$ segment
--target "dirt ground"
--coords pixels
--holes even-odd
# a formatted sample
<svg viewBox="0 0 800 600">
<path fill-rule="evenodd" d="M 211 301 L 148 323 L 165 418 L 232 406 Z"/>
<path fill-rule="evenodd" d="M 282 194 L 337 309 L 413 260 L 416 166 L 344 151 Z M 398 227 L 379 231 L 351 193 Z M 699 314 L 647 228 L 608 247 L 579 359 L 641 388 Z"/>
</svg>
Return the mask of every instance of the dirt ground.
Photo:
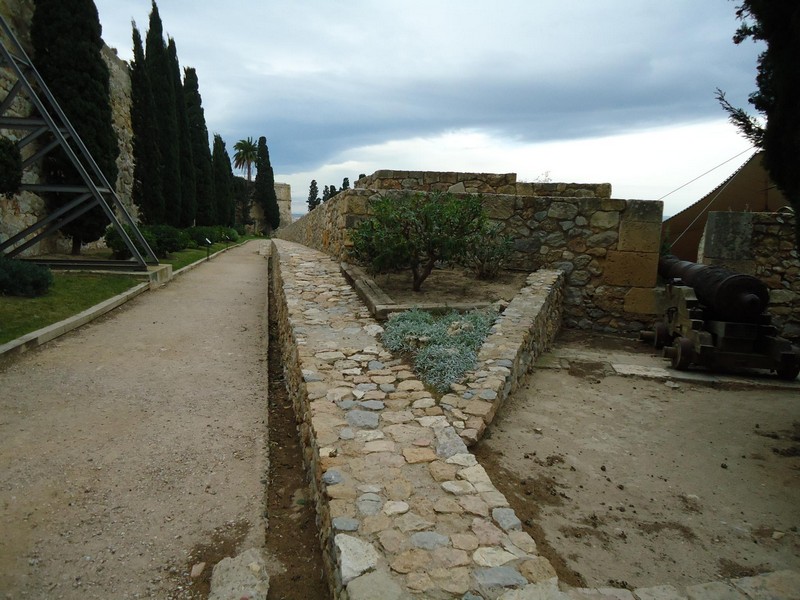
<svg viewBox="0 0 800 600">
<path fill-rule="evenodd" d="M 504 405 L 475 453 L 556 568 L 561 578 L 572 585 L 635 587 L 668 584 L 680 586 L 789 568 L 800 569 L 800 396 L 799 391 L 736 387 L 718 389 L 700 384 L 622 377 L 611 374 L 607 361 L 663 367 L 667 364 L 639 342 L 622 342 L 566 333 L 555 349 L 576 351 L 581 358 L 571 362 L 568 369 L 537 368 Z"/>
<path fill-rule="evenodd" d="M 265 543 L 264 517 L 267 452 L 265 298 L 267 287 L 266 262 L 254 241 L 216 258 L 154 292 L 146 293 L 102 318 L 0 367 L 0 590 L 3 598 L 179 598 L 205 598 L 212 566 L 220 558 Z"/>
<path fill-rule="evenodd" d="M 417 293 L 412 290 L 412 279 L 410 271 L 375 275 L 374 279 L 378 286 L 389 296 L 399 304 L 412 304 L 416 302 L 492 302 L 500 300 L 510 301 L 524 284 L 529 273 L 514 271 L 502 271 L 497 279 L 489 281 L 476 279 L 471 272 L 461 268 L 449 268 L 445 269 L 435 269 L 422 285 L 422 289 Z"/>
</svg>

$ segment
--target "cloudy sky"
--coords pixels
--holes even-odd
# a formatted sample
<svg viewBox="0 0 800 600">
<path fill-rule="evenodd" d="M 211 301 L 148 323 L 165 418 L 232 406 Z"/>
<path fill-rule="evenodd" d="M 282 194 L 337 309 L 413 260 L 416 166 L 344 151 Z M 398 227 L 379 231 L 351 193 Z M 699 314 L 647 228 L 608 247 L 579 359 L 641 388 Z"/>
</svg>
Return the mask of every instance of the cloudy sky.
<svg viewBox="0 0 800 600">
<path fill-rule="evenodd" d="M 738 135 L 713 97 L 716 87 L 722 88 L 734 104 L 744 106 L 755 85 L 756 44 L 733 45 L 731 38 L 737 26 L 733 0 L 493 0 L 285 0 L 160 0 L 158 4 L 165 32 L 176 40 L 181 65 L 196 67 L 209 131 L 222 135 L 230 152 L 237 139 L 266 135 L 276 180 L 292 184 L 293 212 L 304 212 L 311 178 L 322 187 L 380 169 L 515 172 L 522 181 L 610 182 L 618 198 L 665 199 L 665 214 L 674 214 L 712 189 L 750 157 L 749 143 Z M 146 33 L 151 0 L 96 0 L 105 41 L 127 60 L 131 55 L 131 19 Z M 676 189 L 712 169 L 695 183 Z"/>
</svg>

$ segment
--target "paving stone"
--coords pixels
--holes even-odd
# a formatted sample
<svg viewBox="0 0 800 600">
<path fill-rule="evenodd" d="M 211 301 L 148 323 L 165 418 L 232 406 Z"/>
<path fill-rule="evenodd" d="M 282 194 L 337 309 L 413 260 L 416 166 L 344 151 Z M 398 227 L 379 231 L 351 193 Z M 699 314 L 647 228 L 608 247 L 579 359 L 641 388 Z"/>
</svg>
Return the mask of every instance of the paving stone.
<svg viewBox="0 0 800 600">
<path fill-rule="evenodd" d="M 459 480 L 447 481 L 441 483 L 441 487 L 446 491 L 457 496 L 469 494 L 474 494 L 476 491 L 473 485 L 467 481 Z"/>
<path fill-rule="evenodd" d="M 394 384 L 389 384 L 383 383 L 385 384 L 380 384 L 380 390 L 385 393 L 391 393 L 396 391 L 396 388 Z"/>
<path fill-rule="evenodd" d="M 383 503 L 382 499 L 377 494 L 371 493 L 366 493 L 359 497 L 356 503 L 359 513 L 363 515 L 375 515 L 381 510 Z"/>
<path fill-rule="evenodd" d="M 354 579 L 347 585 L 347 592 L 350 600 L 405 600 L 411 597 L 396 581 L 394 581 L 389 573 L 382 571 L 375 571 L 361 576 Z"/>
<path fill-rule="evenodd" d="M 434 523 L 423 518 L 414 512 L 408 512 L 395 520 L 397 527 L 402 531 L 406 533 L 423 530 L 428 528 L 434 526 Z"/>
<path fill-rule="evenodd" d="M 463 454 L 469 452 L 464 442 L 459 436 L 457 432 L 451 427 L 440 428 L 435 430 L 436 436 L 436 451 L 437 455 L 443 458 L 449 458 L 457 454 Z"/>
<path fill-rule="evenodd" d="M 482 567 L 498 567 L 515 560 L 517 557 L 510 553 L 502 549 L 494 547 L 481 547 L 474 551 L 472 558 L 475 563 Z"/>
<path fill-rule="evenodd" d="M 490 401 L 494 401 L 497 397 L 497 392 L 491 389 L 485 389 L 478 392 L 478 397 L 484 400 Z"/>
<path fill-rule="evenodd" d="M 343 440 L 351 440 L 355 438 L 355 433 L 353 429 L 349 428 L 344 428 L 339 431 L 339 438 Z"/>
<path fill-rule="evenodd" d="M 376 411 L 383 410 L 385 406 L 384 402 L 377 400 L 367 400 L 365 401 L 358 402 L 358 405 L 368 410 Z"/>
<path fill-rule="evenodd" d="M 458 478 L 470 482 L 478 492 L 488 492 L 496 490 L 484 468 L 481 465 L 477 464 L 476 465 L 459 470 L 457 474 Z"/>
<path fill-rule="evenodd" d="M 527 532 L 521 531 L 509 531 L 508 536 L 511 542 L 520 549 L 529 554 L 537 554 L 537 547 L 535 542 L 531 536 Z"/>
<path fill-rule="evenodd" d="M 481 568 L 477 569 L 472 573 L 479 587 L 489 590 L 500 588 L 518 587 L 526 585 L 527 581 L 514 567 L 502 566 L 501 567 Z"/>
<path fill-rule="evenodd" d="M 518 569 L 527 580 L 532 583 L 536 583 L 549 580 L 558 576 L 550 562 L 544 557 L 533 557 L 523 561 L 518 565 Z M 633 600 L 631 597 L 629 600 Z"/>
<path fill-rule="evenodd" d="M 425 592 L 435 587 L 435 585 L 429 575 L 423 572 L 413 572 L 406 575 L 406 584 L 409 589 L 421 592 Z"/>
<path fill-rule="evenodd" d="M 335 485 L 340 483 L 343 481 L 343 477 L 341 473 L 337 470 L 332 469 L 325 472 L 322 477 L 323 482 L 329 485 Z"/>
<path fill-rule="evenodd" d="M 314 354 L 315 358 L 322 360 L 329 363 L 332 363 L 338 360 L 346 358 L 342 352 L 336 351 L 325 351 Z"/>
<path fill-rule="evenodd" d="M 427 462 L 431 462 L 437 460 L 436 453 L 431 448 L 425 447 L 420 448 L 404 448 L 402 453 L 406 461 L 410 464 L 414 464 Z"/>
<path fill-rule="evenodd" d="M 503 532 L 489 521 L 487 519 L 475 518 L 471 525 L 471 529 L 476 536 L 478 537 L 479 545 L 484 546 L 498 546 L 502 543 L 504 536 Z"/>
<path fill-rule="evenodd" d="M 370 535 L 384 531 L 392 527 L 392 518 L 380 512 L 380 513 L 373 515 L 365 516 L 361 525 L 360 530 L 363 534 Z"/>
<path fill-rule="evenodd" d="M 447 569 L 460 566 L 467 566 L 471 565 L 471 559 L 469 554 L 463 550 L 449 547 L 439 547 L 433 550 L 433 554 L 434 564 L 435 564 Z"/>
<path fill-rule="evenodd" d="M 397 424 L 406 423 L 414 420 L 414 415 L 409 411 L 383 411 L 382 416 L 383 420 L 389 423 Z"/>
<path fill-rule="evenodd" d="M 435 429 L 443 428 L 449 426 L 449 422 L 448 422 L 446 417 L 442 416 L 425 416 L 417 419 L 418 423 L 423 427 Z"/>
<path fill-rule="evenodd" d="M 731 580 L 732 585 L 738 590 L 742 591 L 754 600 L 795 600 L 800 599 L 800 573 L 796 571 L 784 570 L 757 576 Z"/>
<path fill-rule="evenodd" d="M 384 549 L 391 554 L 398 554 L 411 548 L 408 536 L 394 529 L 389 529 L 378 532 L 378 539 Z"/>
<path fill-rule="evenodd" d="M 379 415 L 375 413 L 356 409 L 348 412 L 346 416 L 346 420 L 351 426 L 366 429 L 377 429 L 379 422 Z"/>
<path fill-rule="evenodd" d="M 360 523 L 357 519 L 352 518 L 348 517 L 335 517 L 332 521 L 333 528 L 337 531 L 357 531 L 359 527 Z"/>
<path fill-rule="evenodd" d="M 389 515 L 404 514 L 409 511 L 409 506 L 407 502 L 401 501 L 396 501 L 392 500 L 386 502 L 383 507 L 383 513 Z"/>
<path fill-rule="evenodd" d="M 485 501 L 478 496 L 472 495 L 458 497 L 458 502 L 467 513 L 485 517 L 489 515 L 489 507 Z"/>
<path fill-rule="evenodd" d="M 213 569 L 211 583 L 210 600 L 227 600 L 231 598 L 246 597 L 252 600 L 266 600 L 269 590 L 269 579 L 263 554 L 254 547 L 235 557 L 223 558 Z M 11 597 L 10 593 L 7 597 Z"/>
<path fill-rule="evenodd" d="M 382 362 L 374 360 L 370 360 L 368 363 L 367 368 L 371 371 L 376 371 L 384 369 L 384 365 Z"/>
<path fill-rule="evenodd" d="M 395 452 L 395 443 L 390 440 L 379 439 L 365 443 L 362 452 L 366 454 L 377 452 Z"/>
<path fill-rule="evenodd" d="M 360 431 L 357 431 L 355 435 L 356 439 L 365 443 L 378 440 L 382 440 L 385 436 L 383 432 L 378 430 L 364 430 Z"/>
<path fill-rule="evenodd" d="M 433 504 L 433 510 L 437 513 L 448 513 L 459 514 L 463 513 L 463 509 L 459 503 L 454 499 L 447 497 L 436 500 Z"/>
<path fill-rule="evenodd" d="M 505 591 L 502 595 L 498 596 L 498 600 L 570 600 L 570 596 L 566 593 L 559 591 L 556 578 L 548 581 L 526 585 L 522 588 Z"/>
<path fill-rule="evenodd" d="M 449 545 L 449 537 L 430 531 L 421 531 L 411 535 L 410 539 L 412 546 L 429 550 L 442 546 Z"/>
<path fill-rule="evenodd" d="M 414 379 L 408 379 L 400 382 L 397 386 L 398 391 L 422 391 L 425 389 L 423 384 L 421 381 Z"/>
<path fill-rule="evenodd" d="M 442 568 L 432 569 L 430 572 L 434 582 L 443 590 L 452 594 L 461 595 L 467 592 L 470 587 L 470 574 L 469 570 L 463 567 L 455 567 L 453 568 Z"/>
<path fill-rule="evenodd" d="M 462 453 L 453 455 L 446 459 L 445 463 L 455 465 L 463 467 L 468 467 L 473 466 L 478 464 L 477 460 L 473 454 L 469 453 Z"/>
<path fill-rule="evenodd" d="M 470 552 L 478 548 L 478 539 L 476 535 L 469 533 L 454 533 L 450 535 L 452 545 L 454 548 Z"/>
<path fill-rule="evenodd" d="M 373 383 L 359 383 L 355 389 L 363 392 L 374 391 L 378 388 L 377 384 Z"/>
<path fill-rule="evenodd" d="M 390 563 L 391 568 L 399 573 L 409 573 L 413 571 L 424 571 L 430 563 L 431 559 L 430 553 L 425 550 L 417 548 L 413 548 L 402 553 L 396 556 Z"/>
<path fill-rule="evenodd" d="M 495 490 L 495 491 L 486 492 L 482 492 L 480 495 L 482 499 L 486 502 L 489 508 L 506 507 L 508 506 L 508 502 L 504 495 L 500 492 Z"/>
<path fill-rule="evenodd" d="M 341 559 L 341 568 L 342 583 L 346 584 L 360 575 L 376 567 L 379 559 L 379 555 L 373 546 L 367 542 L 352 536 L 345 534 L 336 534 L 334 540 L 335 544 L 339 551 Z"/>
<path fill-rule="evenodd" d="M 492 510 L 492 516 L 496 523 L 505 531 L 518 530 L 522 530 L 522 524 L 520 520 L 516 515 L 513 509 L 509 508 L 496 508 Z"/>
</svg>

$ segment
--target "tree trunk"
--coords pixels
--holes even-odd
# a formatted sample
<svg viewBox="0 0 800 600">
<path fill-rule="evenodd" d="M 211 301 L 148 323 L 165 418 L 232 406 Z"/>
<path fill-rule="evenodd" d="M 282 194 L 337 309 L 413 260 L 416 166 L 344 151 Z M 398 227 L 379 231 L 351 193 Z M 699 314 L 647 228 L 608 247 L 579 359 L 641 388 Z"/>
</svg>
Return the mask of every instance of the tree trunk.
<svg viewBox="0 0 800 600">
<path fill-rule="evenodd" d="M 71 255 L 77 256 L 81 254 L 81 238 L 78 236 L 72 236 L 72 242 Z"/>
<path fill-rule="evenodd" d="M 423 265 L 420 271 L 420 267 L 412 267 L 413 281 L 412 287 L 413 291 L 420 291 L 421 285 L 433 270 L 435 264 L 435 260 L 431 260 Z"/>
</svg>

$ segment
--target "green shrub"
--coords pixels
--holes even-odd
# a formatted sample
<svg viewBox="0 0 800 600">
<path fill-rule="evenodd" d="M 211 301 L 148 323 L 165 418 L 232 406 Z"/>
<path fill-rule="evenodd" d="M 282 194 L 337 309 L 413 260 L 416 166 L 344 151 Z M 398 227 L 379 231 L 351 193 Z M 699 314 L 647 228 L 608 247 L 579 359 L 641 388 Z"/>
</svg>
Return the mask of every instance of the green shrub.
<svg viewBox="0 0 800 600">
<path fill-rule="evenodd" d="M 51 272 L 48 268 L 32 263 L 0 257 L 0 294 L 13 296 L 34 297 L 46 294 L 53 282 L 53 277 Z"/>
<path fill-rule="evenodd" d="M 513 249 L 513 239 L 509 236 L 500 234 L 500 226 L 486 223 L 482 230 L 469 238 L 459 262 L 464 266 L 472 269 L 478 279 L 495 279 L 510 256 Z"/>
<path fill-rule="evenodd" d="M 414 367 L 423 382 L 440 392 L 446 392 L 451 384 L 460 380 L 466 372 L 474 366 L 478 352 L 495 321 L 497 315 L 494 310 L 474 310 L 462 315 L 454 311 L 438 318 L 418 309 L 412 309 L 392 316 L 387 323 L 381 340 L 389 351 L 411 353 L 414 357 Z"/>
<path fill-rule="evenodd" d="M 5 136 L 0 136 L 0 194 L 10 197 L 19 192 L 23 173 L 22 161 L 19 149 L 15 142 Z"/>
<path fill-rule="evenodd" d="M 107 247 L 111 249 L 115 259 L 124 260 L 130 259 L 132 255 L 122 237 L 113 225 L 107 228 L 104 238 Z M 156 253 L 157 240 L 151 231 L 144 227 L 140 227 L 139 230 L 148 245 Z M 123 227 L 140 253 L 145 254 L 144 248 L 135 237 L 131 228 L 127 224 L 123 224 Z"/>
<path fill-rule="evenodd" d="M 211 226 L 195 226 L 184 230 L 190 237 L 198 247 L 204 247 L 208 245 L 207 239 L 212 245 L 220 240 L 220 228 Z"/>
<path fill-rule="evenodd" d="M 170 253 L 182 250 L 188 246 L 189 237 L 186 233 L 170 225 L 151 225 L 140 228 L 144 232 L 148 232 L 154 240 L 155 246 L 151 245 L 152 249 L 159 258 L 166 258 Z"/>
<path fill-rule="evenodd" d="M 471 195 L 458 198 L 451 194 L 434 193 L 430 194 L 408 193 L 398 196 L 393 195 L 376 199 L 371 204 L 372 217 L 360 222 L 351 230 L 352 254 L 356 260 L 378 272 L 399 269 L 410 269 L 413 275 L 412 282 L 413 289 L 417 292 L 438 261 L 453 261 L 463 254 L 467 241 L 485 228 L 486 218 L 480 197 Z"/>
</svg>

